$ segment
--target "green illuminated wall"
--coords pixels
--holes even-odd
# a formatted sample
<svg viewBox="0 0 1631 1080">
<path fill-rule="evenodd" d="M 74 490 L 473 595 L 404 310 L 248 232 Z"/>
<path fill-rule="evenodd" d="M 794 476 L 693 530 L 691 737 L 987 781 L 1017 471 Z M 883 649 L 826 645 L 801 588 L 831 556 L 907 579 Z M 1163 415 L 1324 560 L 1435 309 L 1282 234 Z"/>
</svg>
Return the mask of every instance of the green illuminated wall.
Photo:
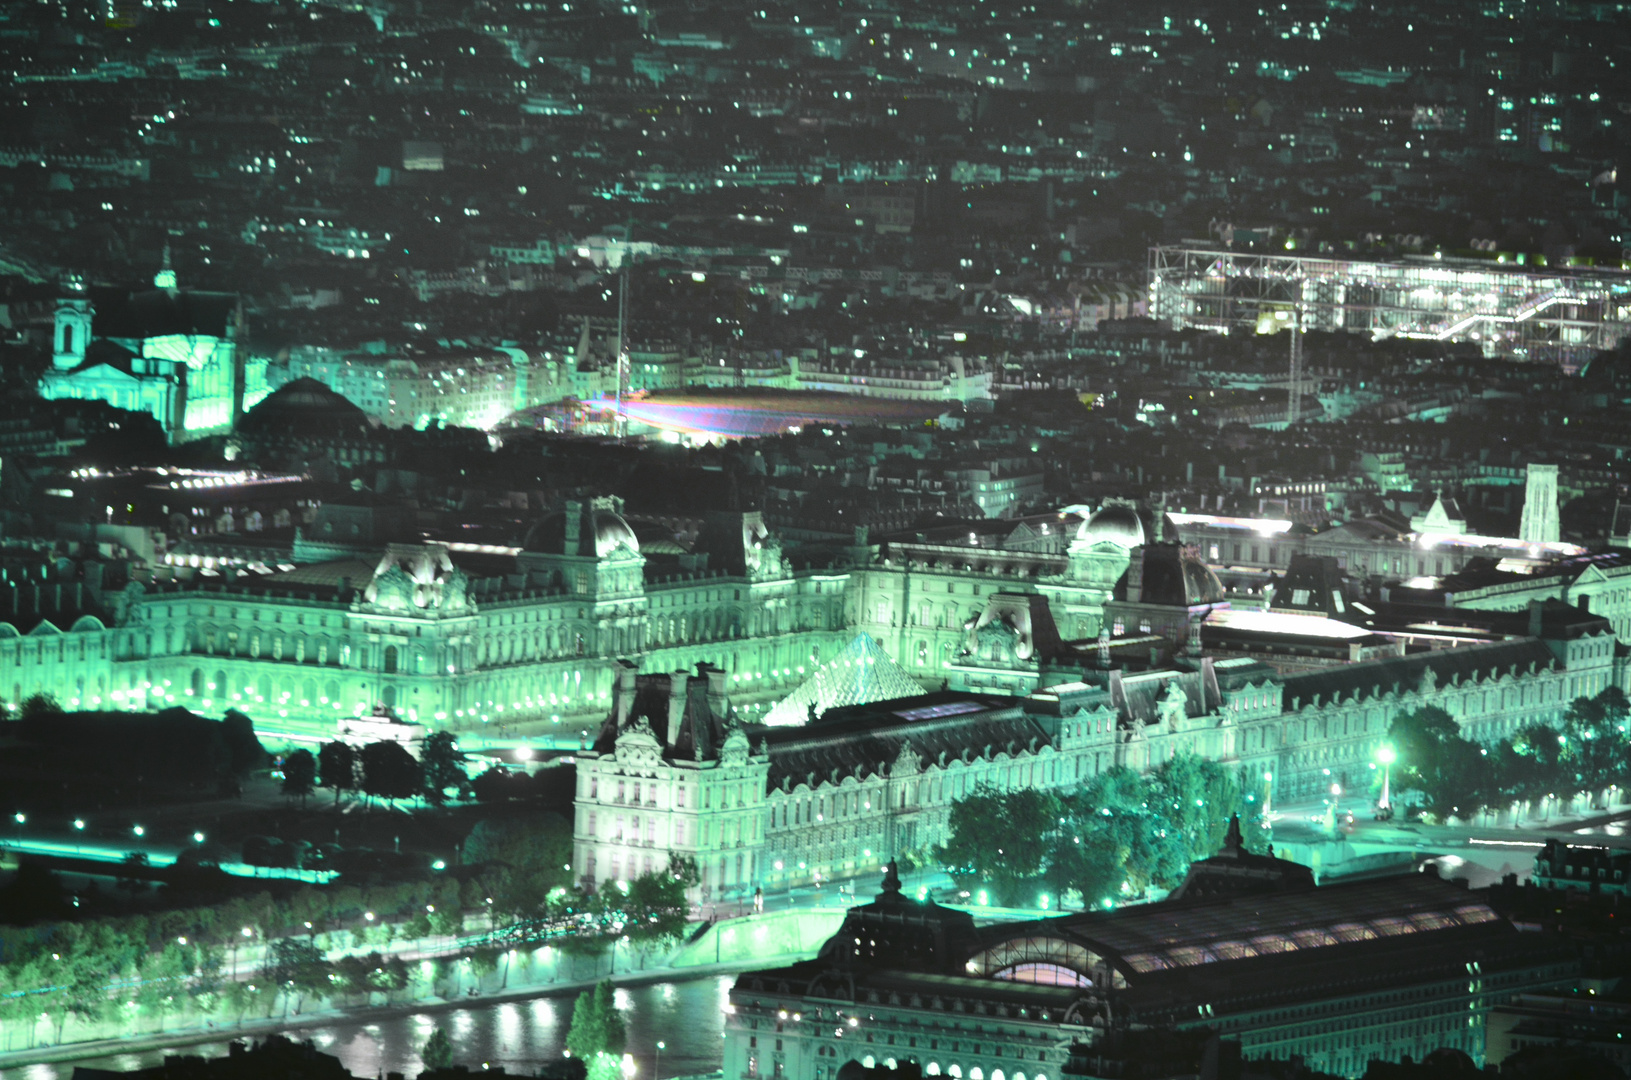
<svg viewBox="0 0 1631 1080">
<path fill-rule="evenodd" d="M 53 368 L 42 378 L 38 391 L 44 399 L 100 400 L 121 408 L 153 415 L 173 443 L 229 431 L 243 407 L 246 380 L 237 344 L 240 316 L 235 315 L 219 334 L 175 333 L 138 338 L 108 338 L 125 352 L 111 351 L 102 362 L 87 360 L 87 325 L 94 331 L 88 300 L 66 301 L 57 314 L 57 343 Z M 72 348 L 64 348 L 64 331 L 69 331 Z M 258 382 L 264 393 L 264 377 Z"/>
</svg>

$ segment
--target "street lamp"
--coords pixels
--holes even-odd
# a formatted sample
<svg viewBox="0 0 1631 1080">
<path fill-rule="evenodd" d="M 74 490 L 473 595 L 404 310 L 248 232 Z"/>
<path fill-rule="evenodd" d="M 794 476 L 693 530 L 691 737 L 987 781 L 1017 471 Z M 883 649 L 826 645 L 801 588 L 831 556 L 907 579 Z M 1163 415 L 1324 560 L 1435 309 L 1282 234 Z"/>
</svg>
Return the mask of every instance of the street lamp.
<svg viewBox="0 0 1631 1080">
<path fill-rule="evenodd" d="M 660 1054 L 666 1047 L 665 1041 L 659 1040 L 655 1045 L 653 1080 L 661 1080 L 660 1073 Z"/>
<path fill-rule="evenodd" d="M 1380 798 L 1378 804 L 1379 815 L 1384 820 L 1391 818 L 1390 786 L 1390 775 L 1391 765 L 1397 761 L 1397 754 L 1391 746 L 1383 745 L 1376 752 L 1376 759 L 1383 767 L 1383 780 Z"/>
<path fill-rule="evenodd" d="M 145 828 L 140 824 L 133 826 L 133 834 L 137 837 L 143 837 L 145 834 Z"/>
<path fill-rule="evenodd" d="M 20 852 L 22 842 L 21 837 L 21 830 L 22 826 L 27 820 L 25 813 L 19 811 L 13 814 L 13 819 L 16 825 L 17 843 L 17 848 Z"/>
</svg>

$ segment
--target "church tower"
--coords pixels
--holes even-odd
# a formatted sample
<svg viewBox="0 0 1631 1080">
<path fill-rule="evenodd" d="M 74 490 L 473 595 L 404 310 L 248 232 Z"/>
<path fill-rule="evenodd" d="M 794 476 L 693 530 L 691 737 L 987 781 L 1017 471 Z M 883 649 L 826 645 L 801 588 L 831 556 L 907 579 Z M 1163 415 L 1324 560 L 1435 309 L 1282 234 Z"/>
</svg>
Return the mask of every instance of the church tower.
<svg viewBox="0 0 1631 1080">
<path fill-rule="evenodd" d="M 1530 463 L 1527 467 L 1525 499 L 1521 518 L 1519 538 L 1526 543 L 1551 543 L 1559 541 L 1561 537 L 1557 483 L 1559 466 Z"/>
<path fill-rule="evenodd" d="M 77 367 L 84 361 L 91 334 L 92 308 L 90 301 L 85 298 L 69 298 L 60 302 L 55 314 L 53 341 L 53 365 L 56 370 L 65 371 Z"/>
</svg>

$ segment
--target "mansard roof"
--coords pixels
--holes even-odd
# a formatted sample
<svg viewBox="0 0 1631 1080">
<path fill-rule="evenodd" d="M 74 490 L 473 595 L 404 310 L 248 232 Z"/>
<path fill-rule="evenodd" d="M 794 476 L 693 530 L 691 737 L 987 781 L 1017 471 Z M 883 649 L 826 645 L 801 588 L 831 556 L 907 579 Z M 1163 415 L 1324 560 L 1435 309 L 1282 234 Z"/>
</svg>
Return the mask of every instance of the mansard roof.
<svg viewBox="0 0 1631 1080">
<path fill-rule="evenodd" d="M 1530 638 L 1431 651 L 1426 653 L 1342 665 L 1284 677 L 1284 700 L 1286 712 L 1314 704 L 1347 699 L 1377 698 L 1390 693 L 1400 694 L 1419 690 L 1430 671 L 1432 681 L 1438 686 L 1548 670 L 1558 667 L 1558 659 L 1546 642 Z"/>
<path fill-rule="evenodd" d="M 707 664 L 699 664 L 696 677 L 683 672 L 638 674 L 624 661 L 614 691 L 613 707 L 592 744 L 595 752 L 604 755 L 613 753 L 622 734 L 642 725 L 648 728 L 662 748 L 663 757 L 676 761 L 710 761 L 719 758 L 719 752 L 734 729 L 734 717 L 715 706 L 724 706 L 724 672 Z"/>
<path fill-rule="evenodd" d="M 694 551 L 706 553 L 709 557 L 708 566 L 732 576 L 746 576 L 759 561 L 759 551 L 771 537 L 760 512 L 714 512 L 704 514 L 704 522 L 694 544 Z"/>
<path fill-rule="evenodd" d="M 1132 551 L 1132 557 L 1139 565 L 1131 566 L 1114 587 L 1115 600 L 1176 607 L 1223 603 L 1225 599 L 1224 589 L 1215 572 L 1203 562 L 1193 550 L 1178 543 L 1150 543 Z"/>
<path fill-rule="evenodd" d="M 520 544 L 525 551 L 540 554 L 603 558 L 613 554 L 622 546 L 631 554 L 638 554 L 641 548 L 638 536 L 621 514 L 621 500 L 611 497 L 597 497 L 587 500 L 568 500 L 564 509 L 545 515 L 528 529 Z"/>
<path fill-rule="evenodd" d="M 1313 889 L 1215 899 L 1173 900 L 980 929 L 984 949 L 969 959 L 969 971 L 989 976 L 1020 963 L 1050 963 L 1077 973 L 1083 990 L 1113 991 L 1121 1019 L 1149 1023 L 1169 1022 L 1185 1012 L 1192 1017 L 1196 1000 L 1214 1002 L 1220 1012 L 1327 996 L 1334 985 L 1360 990 L 1465 973 L 1468 957 L 1476 957 L 1491 971 L 1544 959 L 1556 962 L 1570 955 L 1567 947 L 1551 936 L 1520 934 L 1475 894 L 1431 875 L 1419 874 L 1328 885 Z"/>
<path fill-rule="evenodd" d="M 954 975 L 964 974 L 964 960 L 977 939 L 973 917 L 965 911 L 943 907 L 930 900 L 917 900 L 903 895 L 896 862 L 889 862 L 880 892 L 872 903 L 851 908 L 838 932 L 823 945 L 817 957 L 826 963 L 844 967 L 884 967 Z"/>
<path fill-rule="evenodd" d="M 1275 857 L 1271 845 L 1265 853 L 1252 852 L 1246 846 L 1238 815 L 1232 815 L 1223 846 L 1214 856 L 1192 862 L 1183 881 L 1172 894 L 1172 899 L 1219 898 L 1267 893 L 1305 891 L 1317 887 L 1312 870 L 1302 864 Z"/>
<path fill-rule="evenodd" d="M 981 929 L 982 953 L 971 961 L 971 969 L 1000 970 L 1004 943 L 1054 937 L 1083 946 L 1090 954 L 1107 961 L 1133 985 L 1141 977 L 1200 970 L 1224 977 L 1226 963 L 1335 949 L 1352 944 L 1400 937 L 1409 949 L 1427 940 L 1422 936 L 1462 927 L 1493 926 L 1515 932 L 1481 899 L 1457 885 L 1428 874 L 1408 874 L 1311 888 L 1224 898 L 1174 899 L 1105 911 L 1095 910 L 1025 923 L 994 924 Z M 1092 969 L 1079 972 L 1092 978 Z"/>
<path fill-rule="evenodd" d="M 1461 570 L 1440 578 L 1435 591 L 1459 594 L 1486 589 L 1497 591 L 1503 586 L 1515 586 L 1519 588 L 1555 588 L 1559 579 L 1575 582 L 1594 569 L 1601 571 L 1621 570 L 1631 566 L 1631 551 L 1608 551 L 1569 556 L 1550 560 L 1532 567 L 1523 573 L 1501 569 L 1499 560 L 1486 557 L 1472 558 Z"/>
<path fill-rule="evenodd" d="M 157 580 L 143 584 L 142 591 L 156 593 L 216 592 L 244 597 L 276 597 L 322 604 L 350 604 L 374 579 L 377 560 L 342 559 L 302 564 L 287 569 L 258 566 L 230 567 L 221 571 L 205 570 L 184 571 L 167 580 Z"/>
<path fill-rule="evenodd" d="M 316 588 L 333 591 L 337 593 L 362 591 L 372 584 L 376 572 L 377 560 L 345 559 L 298 566 L 289 570 L 281 570 L 261 578 L 254 582 L 267 591 L 282 591 L 287 590 L 304 591 Z"/>
<path fill-rule="evenodd" d="M 1112 544 L 1129 551 L 1144 545 L 1175 541 L 1179 538 L 1178 529 L 1169 516 L 1146 507 L 1138 507 L 1122 502 L 1111 502 L 1082 521 L 1075 534 L 1075 544 L 1086 549 L 1101 544 Z"/>
<path fill-rule="evenodd" d="M 894 773 L 902 764 L 913 769 L 955 758 L 988 758 L 1000 753 L 1012 754 L 1050 744 L 1049 734 L 1038 720 L 1025 714 L 1015 698 L 945 691 L 829 711 L 816 722 L 799 727 L 750 726 L 748 735 L 755 746 L 765 743 L 770 753 L 769 789 Z"/>
<path fill-rule="evenodd" d="M 1297 553 L 1292 555 L 1284 577 L 1275 582 L 1273 596 L 1269 606 L 1271 611 L 1306 615 L 1315 614 L 1340 619 L 1350 616 L 1351 601 L 1345 576 L 1335 557 Z"/>
</svg>

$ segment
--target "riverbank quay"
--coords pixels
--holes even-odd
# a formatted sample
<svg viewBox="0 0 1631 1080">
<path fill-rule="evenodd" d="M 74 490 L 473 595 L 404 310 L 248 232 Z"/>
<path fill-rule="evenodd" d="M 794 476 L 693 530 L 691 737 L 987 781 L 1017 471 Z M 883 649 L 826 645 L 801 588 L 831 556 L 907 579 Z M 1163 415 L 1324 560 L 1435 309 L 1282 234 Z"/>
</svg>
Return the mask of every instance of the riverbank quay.
<svg viewBox="0 0 1631 1080">
<path fill-rule="evenodd" d="M 134 1032 L 48 1042 L 0 1053 L 0 1075 L 8 1078 L 31 1065 L 64 1062 L 259 1037 L 279 1032 L 290 1034 L 343 1020 L 356 1021 L 577 993 L 607 978 L 620 987 L 737 973 L 770 963 L 789 963 L 810 957 L 841 923 L 846 908 L 826 908 L 764 913 L 693 927 L 688 938 L 659 958 L 643 958 L 616 947 L 590 955 L 572 955 L 557 947 L 509 950 L 492 970 L 477 972 L 467 958 L 459 958 L 436 978 L 432 959 L 420 962 L 427 992 L 409 997 L 378 993 L 365 1002 L 293 1010 L 282 996 L 268 1001 L 270 1015 L 244 1015 L 236 1019 L 204 1019 L 158 1031 Z"/>
</svg>

